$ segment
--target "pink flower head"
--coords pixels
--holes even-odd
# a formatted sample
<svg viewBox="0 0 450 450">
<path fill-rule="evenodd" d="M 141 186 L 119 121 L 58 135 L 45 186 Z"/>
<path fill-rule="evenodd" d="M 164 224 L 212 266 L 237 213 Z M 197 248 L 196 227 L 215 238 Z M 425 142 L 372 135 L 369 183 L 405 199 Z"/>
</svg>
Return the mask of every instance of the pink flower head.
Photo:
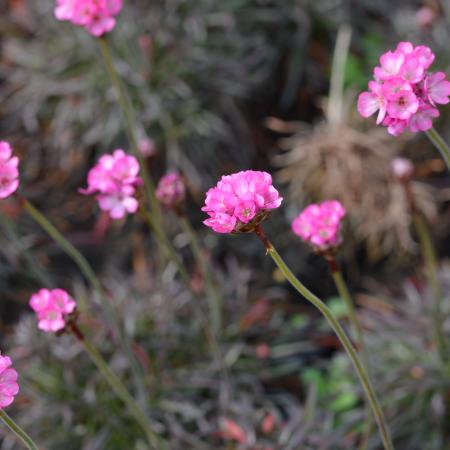
<svg viewBox="0 0 450 450">
<path fill-rule="evenodd" d="M 122 8 L 122 0 L 57 0 L 54 12 L 57 19 L 70 21 L 76 25 L 83 27 L 94 36 L 98 37 L 112 30 L 116 23 L 115 16 L 118 15 Z"/>
<path fill-rule="evenodd" d="M 6 198 L 13 194 L 17 189 L 19 185 L 19 173 L 18 169 L 19 161 L 18 157 L 12 155 L 13 150 L 10 144 L 4 141 L 0 141 L 0 199 Z"/>
<path fill-rule="evenodd" d="M 126 213 L 135 213 L 139 207 L 138 202 L 135 197 L 136 189 L 142 182 L 138 175 L 139 171 L 139 164 L 136 157 L 126 154 L 123 150 L 119 149 L 114 151 L 112 155 L 103 155 L 95 166 L 88 172 L 88 187 L 85 189 L 79 189 L 80 193 L 87 195 L 96 193 L 100 208 L 104 211 L 108 211 L 112 219 L 120 219 L 124 217 Z"/>
<path fill-rule="evenodd" d="M 341 244 L 341 221 L 347 212 L 340 202 L 333 200 L 325 201 L 320 204 L 311 204 L 302 211 L 292 223 L 292 229 L 295 234 L 318 250 L 325 251 Z"/>
<path fill-rule="evenodd" d="M 171 172 L 161 178 L 159 182 L 155 193 L 157 198 L 162 205 L 172 208 L 176 207 L 182 203 L 185 199 L 186 191 L 185 184 L 182 176 L 175 172 Z"/>
<path fill-rule="evenodd" d="M 45 332 L 56 332 L 65 328 L 67 316 L 74 312 L 77 303 L 71 298 L 67 292 L 61 289 L 56 289 L 50 290 L 46 289 L 42 289 L 31 296 L 29 303 L 30 307 L 36 312 L 38 319 L 38 327 Z"/>
<path fill-rule="evenodd" d="M 281 204 L 282 200 L 277 190 L 273 187 L 271 175 L 265 172 L 248 170 L 229 175 L 223 176 L 216 186 L 207 191 L 205 205 L 202 209 L 210 216 L 203 223 L 218 233 L 245 232 L 253 231 L 254 226 L 262 221 L 270 210 L 278 208 Z"/>
<path fill-rule="evenodd" d="M 14 397 L 18 394 L 19 390 L 19 386 L 17 382 L 18 376 L 17 371 L 11 367 L 12 363 L 11 359 L 7 356 L 0 356 L 0 410 L 12 404 L 14 400 Z"/>
<path fill-rule="evenodd" d="M 380 57 L 380 65 L 374 69 L 375 80 L 369 82 L 369 90 L 361 93 L 358 98 L 358 110 L 361 115 L 366 118 L 378 111 L 377 123 L 387 127 L 389 133 L 397 137 L 408 129 L 413 132 L 426 131 L 432 127 L 432 120 L 440 115 L 435 104 L 449 104 L 450 90 L 450 81 L 446 80 L 444 72 L 427 72 L 436 57 L 429 47 L 423 46 L 415 46 L 410 42 L 400 42 L 394 51 L 388 51 Z"/>
</svg>

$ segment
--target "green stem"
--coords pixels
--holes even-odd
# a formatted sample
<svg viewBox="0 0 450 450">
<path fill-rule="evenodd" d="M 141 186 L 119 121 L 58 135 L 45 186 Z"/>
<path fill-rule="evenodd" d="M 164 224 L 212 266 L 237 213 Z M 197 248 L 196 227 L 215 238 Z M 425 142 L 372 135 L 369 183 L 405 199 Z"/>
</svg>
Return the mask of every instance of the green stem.
<svg viewBox="0 0 450 450">
<path fill-rule="evenodd" d="M 27 200 L 22 198 L 22 203 L 24 208 L 30 215 L 48 234 L 64 251 L 78 266 L 93 288 L 101 295 L 103 295 L 103 290 L 100 282 L 95 273 L 86 259 L 79 250 L 76 249 L 71 242 L 67 240 L 45 216 L 34 206 Z"/>
<path fill-rule="evenodd" d="M 346 307 L 353 330 L 354 335 L 360 351 L 362 362 L 367 373 L 370 374 L 370 367 L 368 355 L 364 340 L 362 329 L 356 314 L 355 303 L 350 293 L 339 266 L 334 255 L 329 255 L 326 258 L 337 290 Z M 359 449 L 364 450 L 367 448 L 368 442 L 372 427 L 372 421 L 369 403 L 366 406 L 366 418 L 362 434 L 362 437 Z"/>
<path fill-rule="evenodd" d="M 265 235 L 261 227 L 257 227 L 255 232 L 262 241 L 266 248 L 267 252 L 292 286 L 306 299 L 318 309 L 326 319 L 338 338 L 351 360 L 366 394 L 368 400 L 373 414 L 378 425 L 379 431 L 385 450 L 393 450 L 393 446 L 385 418 L 381 407 L 367 372 L 349 338 L 342 327 L 326 304 L 305 287 L 294 275 Z"/>
<path fill-rule="evenodd" d="M 21 440 L 25 447 L 31 450 L 38 450 L 37 446 L 31 438 L 12 418 L 2 409 L 0 411 L 0 418 L 11 431 Z"/>
<path fill-rule="evenodd" d="M 191 285 L 191 280 L 189 275 L 179 255 L 174 248 L 166 236 L 157 225 L 152 214 L 143 207 L 140 207 L 139 211 L 141 215 L 146 221 L 150 229 L 154 232 L 156 237 L 161 245 L 162 249 L 168 258 L 173 260 L 177 267 L 177 269 L 186 285 L 190 287 Z"/>
<path fill-rule="evenodd" d="M 130 394 L 119 378 L 114 374 L 104 359 L 93 345 L 84 335 L 75 323 L 70 323 L 69 326 L 70 330 L 74 335 L 83 345 L 86 351 L 104 378 L 108 383 L 119 398 L 124 402 L 135 419 L 144 431 L 151 448 L 157 450 L 161 448 L 162 441 L 153 430 L 153 426 L 145 413 Z"/>
<path fill-rule="evenodd" d="M 222 299 L 219 288 L 214 281 L 210 268 L 201 249 L 195 232 L 186 216 L 182 214 L 179 217 L 183 230 L 188 236 L 193 254 L 200 268 L 205 283 L 206 291 L 210 314 L 211 323 L 215 334 L 219 336 L 221 329 L 222 315 L 221 311 L 222 305 Z"/>
<path fill-rule="evenodd" d="M 420 242 L 421 250 L 423 255 L 426 272 L 431 288 L 434 300 L 432 311 L 432 319 L 434 323 L 433 330 L 435 342 L 436 342 L 441 360 L 445 362 L 448 354 L 445 336 L 443 329 L 443 321 L 441 311 L 441 303 L 443 296 L 442 287 L 438 276 L 439 268 L 438 260 L 429 229 L 423 216 L 417 212 L 413 212 L 413 222 Z"/>
<path fill-rule="evenodd" d="M 139 144 L 135 126 L 136 122 L 136 118 L 133 108 L 122 81 L 119 77 L 115 68 L 111 51 L 108 43 L 104 37 L 97 39 L 106 68 L 113 86 L 116 92 L 118 101 L 122 111 L 125 122 L 126 128 L 132 151 L 137 158 L 142 168 L 142 175 L 147 193 L 151 212 L 157 217 L 158 227 L 161 223 L 161 214 L 160 207 L 155 195 L 155 187 L 146 167 L 146 163 L 145 159 L 139 150 Z"/>
<path fill-rule="evenodd" d="M 439 133 L 433 127 L 425 132 L 428 138 L 439 151 L 445 162 L 449 171 L 450 171 L 450 148 Z"/>
<path fill-rule="evenodd" d="M 135 359 L 131 344 L 123 333 L 122 329 L 117 320 L 116 314 L 109 301 L 100 281 L 88 261 L 78 249 L 58 231 L 54 225 L 33 205 L 27 200 L 20 197 L 23 206 L 30 215 L 48 234 L 77 265 L 92 287 L 103 300 L 102 305 L 111 324 L 117 332 L 121 344 L 124 351 L 128 355 L 132 370 L 135 383 L 141 397 L 146 397 L 145 388 L 141 382 L 141 375 L 142 371 L 140 366 Z"/>
</svg>

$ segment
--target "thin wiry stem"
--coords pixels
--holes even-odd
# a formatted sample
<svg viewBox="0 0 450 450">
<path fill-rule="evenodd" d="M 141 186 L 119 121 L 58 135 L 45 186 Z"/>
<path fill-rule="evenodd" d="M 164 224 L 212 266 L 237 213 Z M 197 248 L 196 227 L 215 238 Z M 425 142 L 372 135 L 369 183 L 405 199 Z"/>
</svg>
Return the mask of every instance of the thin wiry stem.
<svg viewBox="0 0 450 450">
<path fill-rule="evenodd" d="M 5 424 L 18 438 L 29 450 L 38 450 L 37 446 L 32 439 L 3 409 L 0 409 L 0 418 Z"/>
<path fill-rule="evenodd" d="M 392 450 L 394 449 L 385 417 L 367 372 L 349 338 L 342 327 L 326 304 L 304 286 L 292 272 L 267 238 L 261 227 L 257 227 L 255 232 L 264 244 L 267 252 L 289 282 L 299 293 L 319 310 L 325 318 L 335 333 L 351 360 L 365 392 L 373 414 L 378 425 L 379 431 L 385 450 Z"/>
</svg>

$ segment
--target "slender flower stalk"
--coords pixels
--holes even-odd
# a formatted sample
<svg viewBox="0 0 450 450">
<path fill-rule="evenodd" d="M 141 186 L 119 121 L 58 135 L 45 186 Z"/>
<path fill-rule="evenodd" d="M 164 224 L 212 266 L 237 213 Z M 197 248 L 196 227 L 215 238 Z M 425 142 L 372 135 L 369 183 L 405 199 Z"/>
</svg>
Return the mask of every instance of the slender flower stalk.
<svg viewBox="0 0 450 450">
<path fill-rule="evenodd" d="M 32 439 L 3 409 L 0 409 L 0 418 L 5 425 L 11 430 L 24 445 L 27 449 L 32 450 L 38 450 L 37 446 Z"/>
<path fill-rule="evenodd" d="M 166 447 L 161 438 L 159 438 L 153 429 L 153 425 L 144 412 L 131 395 L 118 377 L 114 373 L 92 343 L 88 340 L 79 328 L 74 321 L 70 321 L 67 325 L 69 329 L 78 340 L 83 344 L 84 348 L 105 379 L 119 398 L 124 402 L 135 419 L 139 424 L 145 433 L 150 446 L 153 450 L 159 450 Z"/>
<path fill-rule="evenodd" d="M 108 43 L 105 37 L 100 37 L 98 41 L 102 56 L 112 84 L 116 92 L 118 101 L 122 110 L 128 136 L 132 150 L 138 160 L 142 170 L 142 175 L 147 193 L 151 212 L 156 216 L 156 225 L 161 228 L 161 213 L 159 205 L 155 195 L 155 187 L 153 182 L 148 173 L 145 158 L 139 150 L 139 142 L 135 126 L 136 122 L 135 114 L 133 108 L 122 81 L 119 77 L 115 68 L 110 48 Z"/>
<path fill-rule="evenodd" d="M 413 214 L 413 223 L 419 239 L 425 267 L 428 280 L 430 284 L 434 300 L 432 310 L 433 329 L 434 339 L 436 343 L 441 360 L 445 362 L 448 360 L 448 350 L 445 335 L 443 329 L 443 319 L 441 309 L 441 304 L 443 296 L 442 286 L 438 276 L 439 268 L 438 260 L 432 240 L 430 231 L 424 218 L 421 214 L 416 211 Z"/>
<path fill-rule="evenodd" d="M 367 373 L 370 374 L 370 365 L 367 351 L 361 326 L 356 314 L 355 303 L 349 291 L 347 284 L 344 279 L 338 263 L 334 255 L 329 253 L 326 257 L 332 277 L 339 295 L 346 307 L 353 331 L 354 337 L 355 337 L 364 367 Z M 367 401 L 366 410 L 366 417 L 359 449 L 364 450 L 367 448 L 368 442 L 372 428 L 372 419 L 370 409 L 370 405 Z"/>
<path fill-rule="evenodd" d="M 151 231 L 153 231 L 161 246 L 162 250 L 165 254 L 167 258 L 171 259 L 176 265 L 178 271 L 183 280 L 188 287 L 192 286 L 191 285 L 191 280 L 189 274 L 184 266 L 180 256 L 176 251 L 173 246 L 167 238 L 167 237 L 156 224 L 154 216 L 148 211 L 144 207 L 140 207 L 139 212 L 144 219 L 147 223 Z"/>
<path fill-rule="evenodd" d="M 306 288 L 295 276 L 278 253 L 265 234 L 261 226 L 257 226 L 254 231 L 261 240 L 265 247 L 267 252 L 292 286 L 306 299 L 316 307 L 323 315 L 337 336 L 352 362 L 365 392 L 375 419 L 378 425 L 380 434 L 385 450 L 393 450 L 393 445 L 391 440 L 390 433 L 382 409 L 375 392 L 367 372 L 358 354 L 344 330 L 325 303 Z"/>
<path fill-rule="evenodd" d="M 442 137 L 433 126 L 425 132 L 428 138 L 439 151 L 445 162 L 449 171 L 450 171 L 450 148 L 449 146 Z"/>
<path fill-rule="evenodd" d="M 180 214 L 179 218 L 182 228 L 187 235 L 188 236 L 192 252 L 200 268 L 205 284 L 207 300 L 208 302 L 211 322 L 215 335 L 220 335 L 222 324 L 222 305 L 223 301 L 218 287 L 214 279 L 209 265 L 202 251 L 196 234 L 185 214 Z"/>
<path fill-rule="evenodd" d="M 392 163 L 392 174 L 401 184 L 404 190 L 406 200 L 411 212 L 413 224 L 419 240 L 422 256 L 424 261 L 425 271 L 432 292 L 433 298 L 432 314 L 431 316 L 433 324 L 432 329 L 432 337 L 437 346 L 438 351 L 441 361 L 445 363 L 448 359 L 448 348 L 443 328 L 443 320 L 441 310 L 441 305 L 443 297 L 443 291 L 441 283 L 439 279 L 439 264 L 431 234 L 425 218 L 418 208 L 415 200 L 415 196 L 411 184 L 411 180 L 414 173 L 414 166 L 410 160 L 403 158 L 395 158 Z"/>
<path fill-rule="evenodd" d="M 104 289 L 100 281 L 88 261 L 76 247 L 58 231 L 56 227 L 29 201 L 23 197 L 19 197 L 22 204 L 25 209 L 30 215 L 64 251 L 77 265 L 92 287 L 103 300 L 102 305 L 108 317 L 109 322 L 113 325 L 113 329 L 117 332 L 122 348 L 128 356 L 132 370 L 134 380 L 136 387 L 139 392 L 141 397 L 146 397 L 146 390 L 141 380 L 142 369 L 135 359 L 131 344 L 124 334 L 122 328 L 119 324 L 116 313 L 112 307 Z"/>
</svg>

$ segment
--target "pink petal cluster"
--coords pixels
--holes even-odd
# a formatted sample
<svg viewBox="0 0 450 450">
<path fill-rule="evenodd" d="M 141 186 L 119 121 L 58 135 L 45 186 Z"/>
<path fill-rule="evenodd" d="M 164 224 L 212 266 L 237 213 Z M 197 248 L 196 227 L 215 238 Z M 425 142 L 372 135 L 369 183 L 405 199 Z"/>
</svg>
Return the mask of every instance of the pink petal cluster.
<svg viewBox="0 0 450 450">
<path fill-rule="evenodd" d="M 0 410 L 12 404 L 16 395 L 19 391 L 19 386 L 17 382 L 18 376 L 17 371 L 11 367 L 12 363 L 11 359 L 7 356 L 0 356 Z"/>
<path fill-rule="evenodd" d="M 57 0 L 54 12 L 57 19 L 63 21 L 65 20 L 70 21 L 76 25 L 83 27 L 94 36 L 98 37 L 112 30 L 115 26 L 116 22 L 115 18 L 120 12 L 122 8 L 122 0 Z"/>
<path fill-rule="evenodd" d="M 449 103 L 450 89 L 450 83 L 443 72 L 429 72 L 428 70 L 436 57 L 428 46 L 414 46 L 409 42 L 400 42 L 395 51 L 389 51 L 380 56 L 380 65 L 374 68 L 374 80 L 370 81 L 368 85 L 369 90 L 361 93 L 358 99 L 358 111 L 364 117 L 368 117 L 378 112 L 376 123 L 385 126 L 391 135 L 398 136 L 408 129 L 413 132 L 425 131 L 431 128 L 433 119 L 440 115 L 436 105 Z"/>
<path fill-rule="evenodd" d="M 73 312 L 76 307 L 76 303 L 67 292 L 61 289 L 56 289 L 50 290 L 46 289 L 42 289 L 31 296 L 29 303 L 30 307 L 36 312 L 38 319 L 38 328 L 46 332 L 56 332 L 65 328 L 67 316 Z"/>
<path fill-rule="evenodd" d="M 0 141 L 0 200 L 8 197 L 16 191 L 19 185 L 19 173 L 18 169 L 19 161 L 18 157 L 12 155 L 13 151 L 11 146 L 8 142 Z"/>
<path fill-rule="evenodd" d="M 230 233 L 234 231 L 239 231 L 243 225 L 248 224 L 262 216 L 265 213 L 280 206 L 283 199 L 279 195 L 278 191 L 273 187 L 271 175 L 265 172 L 247 170 L 230 175 L 223 176 L 214 188 L 209 189 L 206 195 L 205 206 L 201 209 L 209 215 L 208 219 L 203 223 L 218 233 Z"/>
<path fill-rule="evenodd" d="M 182 176 L 175 172 L 173 172 L 168 174 L 161 178 L 159 182 L 155 193 L 157 198 L 162 205 L 173 208 L 179 205 L 183 202 L 185 198 L 186 192 L 185 184 Z"/>
<path fill-rule="evenodd" d="M 80 193 L 87 195 L 96 193 L 100 209 L 109 212 L 110 217 L 114 219 L 120 219 L 124 217 L 126 213 L 135 213 L 138 208 L 138 202 L 135 197 L 136 191 L 136 187 L 143 183 L 138 175 L 139 171 L 139 163 L 135 157 L 127 154 L 122 149 L 117 149 L 110 155 L 103 155 L 95 166 L 89 171 L 87 180 L 88 184 L 87 189 L 79 189 Z"/>
<path fill-rule="evenodd" d="M 341 219 L 346 215 L 346 210 L 340 202 L 335 200 L 324 201 L 320 204 L 312 204 L 305 208 L 292 223 L 292 231 L 303 240 L 319 250 L 324 251 L 337 246 L 341 244 Z"/>
</svg>

